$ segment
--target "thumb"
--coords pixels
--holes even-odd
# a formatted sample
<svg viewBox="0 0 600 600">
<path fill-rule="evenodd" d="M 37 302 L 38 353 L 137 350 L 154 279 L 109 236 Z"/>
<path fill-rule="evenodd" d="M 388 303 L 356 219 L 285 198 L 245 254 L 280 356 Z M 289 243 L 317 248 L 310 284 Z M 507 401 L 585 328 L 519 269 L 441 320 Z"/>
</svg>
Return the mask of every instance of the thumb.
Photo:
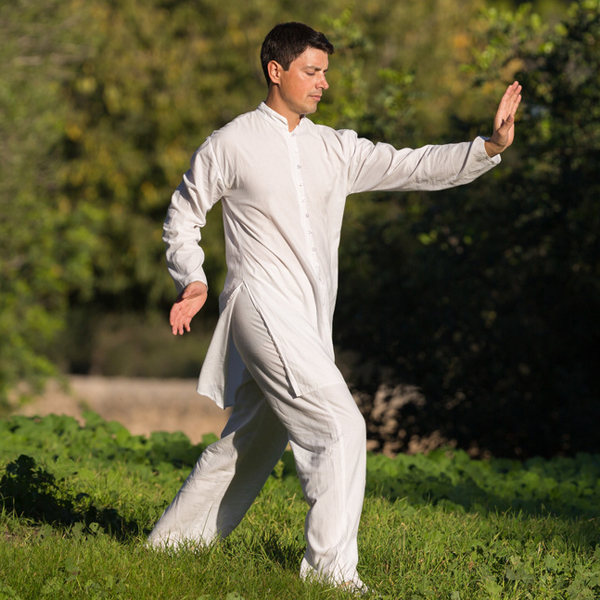
<svg viewBox="0 0 600 600">
<path fill-rule="evenodd" d="M 501 125 L 501 129 L 507 129 L 511 127 L 514 123 L 514 115 L 511 114 L 510 113 L 502 123 Z"/>
</svg>

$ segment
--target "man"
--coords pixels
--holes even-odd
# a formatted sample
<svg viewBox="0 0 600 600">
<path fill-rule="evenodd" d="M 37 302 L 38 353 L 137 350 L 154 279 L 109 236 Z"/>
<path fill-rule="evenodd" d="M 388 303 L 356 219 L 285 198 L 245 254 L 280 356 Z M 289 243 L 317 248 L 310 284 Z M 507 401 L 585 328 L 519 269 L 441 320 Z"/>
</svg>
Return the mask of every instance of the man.
<svg viewBox="0 0 600 600">
<path fill-rule="evenodd" d="M 233 405 L 233 411 L 220 440 L 208 447 L 150 535 L 149 542 L 160 547 L 190 541 L 206 544 L 231 532 L 239 523 L 290 441 L 308 509 L 305 525 L 307 548 L 300 569 L 301 577 L 317 577 L 358 592 L 365 589 L 357 573 L 357 535 L 365 484 L 365 424 L 335 363 L 331 330 L 337 283 L 337 254 L 345 199 L 348 194 L 371 190 L 433 190 L 467 183 L 499 163 L 498 154 L 512 144 L 514 116 L 521 98 L 518 82 L 509 86 L 500 103 L 491 138 L 467 143 L 400 150 L 359 138 L 354 131 L 338 131 L 314 124 L 304 116 L 314 112 L 327 86 L 328 57 L 334 50 L 324 35 L 298 22 L 277 25 L 265 38 L 260 55 L 268 87 L 267 99 L 255 111 L 242 115 L 210 136 L 193 156 L 190 169 L 172 198 L 164 228 L 168 267 L 180 293 L 169 318 L 174 334 L 183 334 L 207 298 L 207 283 L 202 268 L 203 254 L 198 243 L 207 212 L 220 199 L 223 206 L 228 274 L 220 300 L 221 314 L 201 373 L 197 390 L 224 406 Z"/>
</svg>

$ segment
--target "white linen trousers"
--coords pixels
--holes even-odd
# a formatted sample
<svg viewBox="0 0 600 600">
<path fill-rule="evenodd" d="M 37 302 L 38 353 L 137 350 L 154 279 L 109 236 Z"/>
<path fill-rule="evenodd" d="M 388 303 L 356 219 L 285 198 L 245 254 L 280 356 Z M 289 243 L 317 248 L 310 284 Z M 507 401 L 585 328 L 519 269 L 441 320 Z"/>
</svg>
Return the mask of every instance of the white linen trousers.
<svg viewBox="0 0 600 600">
<path fill-rule="evenodd" d="M 293 394 L 282 361 L 248 290 L 242 285 L 233 308 L 232 323 L 233 341 L 246 367 L 242 381 L 237 389 L 233 411 L 220 439 L 205 449 L 188 478 L 151 533 L 148 541 L 155 546 L 176 546 L 189 541 L 210 544 L 213 540 L 227 536 L 239 523 L 253 502 L 289 442 L 293 452 L 304 495 L 309 507 L 305 522 L 306 552 L 301 565 L 301 576 L 323 578 L 335 583 L 360 582 L 356 569 L 358 561 L 357 536 L 364 495 L 366 468 L 366 439 L 365 422 L 340 373 L 340 383 L 329 384 L 298 397 Z M 316 348 L 323 356 L 311 358 L 333 362 L 328 354 Z"/>
</svg>

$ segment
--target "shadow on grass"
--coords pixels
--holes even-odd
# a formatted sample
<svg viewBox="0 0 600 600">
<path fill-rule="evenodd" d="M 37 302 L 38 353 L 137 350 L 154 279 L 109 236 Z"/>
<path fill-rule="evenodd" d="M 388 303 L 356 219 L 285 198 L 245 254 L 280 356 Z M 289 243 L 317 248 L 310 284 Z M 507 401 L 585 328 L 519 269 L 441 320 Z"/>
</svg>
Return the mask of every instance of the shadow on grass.
<svg viewBox="0 0 600 600">
<path fill-rule="evenodd" d="M 282 541 L 280 532 L 274 531 L 266 531 L 261 537 L 258 543 L 262 552 L 268 559 L 278 564 L 285 569 L 296 571 L 301 561 L 304 554 L 304 546 L 298 543 L 289 543 Z"/>
<path fill-rule="evenodd" d="M 427 455 L 399 455 L 392 459 L 377 455 L 370 455 L 367 480 L 367 495 L 380 496 L 392 501 L 402 499 L 414 506 L 426 504 L 446 507 L 451 510 L 485 513 L 490 512 L 521 514 L 531 516 L 553 516 L 571 519 L 585 518 L 595 520 L 600 517 L 600 497 L 597 482 L 600 478 L 600 455 L 579 455 L 576 459 L 558 458 L 550 460 L 534 459 L 524 462 L 500 459 L 485 461 L 472 460 L 462 451 L 450 451 L 437 450 Z"/>
<path fill-rule="evenodd" d="M 244 546 L 244 555 L 248 560 L 253 556 L 260 561 L 266 558 L 270 562 L 277 564 L 285 570 L 296 572 L 304 555 L 305 549 L 305 542 L 282 537 L 281 531 L 270 529 L 255 533 L 257 535 L 249 540 L 247 539 L 243 542 Z M 221 541 L 226 549 L 234 555 L 239 555 L 240 551 L 240 538 L 228 537 Z"/>
<path fill-rule="evenodd" d="M 0 500 L 3 510 L 22 518 L 26 518 L 38 523 L 44 523 L 69 528 L 79 523 L 83 524 L 90 532 L 97 531 L 95 523 L 106 532 L 120 540 L 126 540 L 141 533 L 137 522 L 128 521 L 113 508 L 95 506 L 89 495 L 80 493 L 76 495 L 70 490 L 64 480 L 57 480 L 54 475 L 38 465 L 34 459 L 26 455 L 21 455 L 15 460 L 8 464 L 5 473 L 0 481 Z"/>
</svg>

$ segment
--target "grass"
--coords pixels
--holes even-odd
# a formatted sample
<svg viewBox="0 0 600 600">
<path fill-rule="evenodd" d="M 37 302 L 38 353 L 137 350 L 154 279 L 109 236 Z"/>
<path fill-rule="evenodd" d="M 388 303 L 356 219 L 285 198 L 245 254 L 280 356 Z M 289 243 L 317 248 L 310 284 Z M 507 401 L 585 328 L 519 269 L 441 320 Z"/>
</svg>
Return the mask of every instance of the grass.
<svg viewBox="0 0 600 600">
<path fill-rule="evenodd" d="M 345 592 L 299 581 L 298 569 L 304 550 L 303 521 L 306 510 L 290 455 L 286 455 L 240 526 L 227 539 L 207 549 L 189 548 L 173 553 L 145 548 L 145 536 L 182 482 L 203 446 L 193 446 L 180 435 L 159 434 L 148 440 L 130 434 L 120 426 L 89 415 L 85 428 L 64 417 L 0 421 L 0 599 L 78 598 L 219 599 L 333 599 L 351 597 Z M 434 453 L 426 457 L 369 457 L 369 480 L 359 539 L 361 559 L 359 569 L 365 581 L 384 599 L 494 600 L 499 599 L 591 599 L 600 597 L 599 458 L 583 455 L 574 459 L 536 460 L 524 465 L 506 461 L 478 462 L 461 453 Z"/>
</svg>

